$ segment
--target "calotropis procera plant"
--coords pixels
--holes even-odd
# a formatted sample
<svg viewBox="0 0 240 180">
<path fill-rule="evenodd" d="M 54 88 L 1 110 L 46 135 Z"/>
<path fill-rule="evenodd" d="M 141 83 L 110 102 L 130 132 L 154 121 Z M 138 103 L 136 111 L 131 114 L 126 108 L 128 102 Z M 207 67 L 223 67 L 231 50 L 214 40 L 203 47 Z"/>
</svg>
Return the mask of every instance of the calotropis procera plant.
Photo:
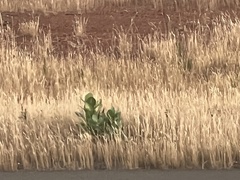
<svg viewBox="0 0 240 180">
<path fill-rule="evenodd" d="M 76 112 L 76 115 L 84 121 L 80 121 L 80 127 L 87 133 L 91 135 L 96 137 L 108 135 L 109 136 L 118 134 L 121 132 L 122 126 L 121 112 L 115 110 L 114 106 L 105 113 L 103 108 L 102 110 L 102 100 L 96 101 L 96 99 L 94 98 L 92 93 L 88 93 L 83 101 L 84 103 L 84 113 L 78 112 Z"/>
</svg>

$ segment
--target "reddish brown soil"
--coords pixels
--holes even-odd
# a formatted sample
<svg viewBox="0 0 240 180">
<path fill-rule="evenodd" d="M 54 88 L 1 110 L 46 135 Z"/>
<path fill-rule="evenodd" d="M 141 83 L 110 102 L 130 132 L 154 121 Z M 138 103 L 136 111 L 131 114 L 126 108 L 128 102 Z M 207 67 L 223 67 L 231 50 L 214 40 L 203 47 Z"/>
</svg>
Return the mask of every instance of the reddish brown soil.
<svg viewBox="0 0 240 180">
<path fill-rule="evenodd" d="M 74 37 L 73 32 L 74 16 L 82 16 L 73 12 L 65 12 L 45 15 L 39 11 L 34 13 L 30 12 L 21 13 L 15 12 L 2 12 L 3 21 L 8 21 L 16 33 L 17 43 L 22 46 L 28 45 L 31 37 L 20 35 L 18 25 L 19 23 L 31 20 L 35 17 L 40 16 L 40 28 L 46 32 L 49 26 L 51 30 L 53 43 L 55 52 L 63 52 L 63 54 L 70 50 L 75 50 L 71 43 L 77 44 L 77 39 L 84 43 L 89 47 L 94 48 L 96 44 L 104 49 L 108 49 L 111 44 L 111 40 L 113 35 L 113 28 L 120 28 L 121 25 L 126 32 L 130 26 L 132 18 L 134 32 L 137 32 L 143 36 L 148 34 L 157 29 L 153 25 L 159 27 L 158 31 L 166 32 L 166 22 L 168 21 L 167 14 L 170 18 L 170 24 L 172 30 L 180 29 L 184 25 L 190 28 L 195 28 L 191 22 L 198 19 L 201 24 L 211 24 L 211 21 L 222 13 L 228 13 L 231 17 L 240 16 L 240 11 L 230 9 L 223 7 L 219 10 L 213 12 L 207 11 L 204 13 L 197 13 L 194 9 L 190 11 L 180 11 L 174 10 L 173 6 L 169 5 L 163 11 L 154 9 L 149 6 L 139 7 L 128 7 L 110 8 L 98 9 L 94 11 L 82 14 L 84 17 L 88 18 L 88 22 L 85 36 L 81 38 Z"/>
</svg>

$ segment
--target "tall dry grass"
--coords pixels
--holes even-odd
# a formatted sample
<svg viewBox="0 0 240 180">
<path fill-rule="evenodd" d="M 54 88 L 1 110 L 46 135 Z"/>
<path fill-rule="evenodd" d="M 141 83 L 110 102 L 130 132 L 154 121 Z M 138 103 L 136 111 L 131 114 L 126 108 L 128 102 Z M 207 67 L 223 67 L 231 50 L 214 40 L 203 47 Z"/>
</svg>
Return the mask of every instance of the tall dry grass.
<svg viewBox="0 0 240 180">
<path fill-rule="evenodd" d="M 206 38 L 204 34 L 204 26 L 199 30 L 177 34 L 170 33 L 168 37 L 163 37 L 156 30 L 155 34 L 144 37 L 137 36 L 138 46 L 134 45 L 134 35 L 118 30 L 116 35 L 120 38 L 117 47 L 119 51 L 118 59 L 114 54 L 108 56 L 102 53 L 90 53 L 91 56 L 86 57 L 80 53 L 73 56 L 70 51 L 68 58 L 55 57 L 52 53 L 51 33 L 43 35 L 43 39 L 35 37 L 32 46 L 34 50 L 30 52 L 17 47 L 14 33 L 9 29 L 5 30 L 1 29 L 0 38 L 0 132 L 0 170 L 35 169 L 53 169 L 130 168 L 230 168 L 240 157 L 240 142 L 239 138 L 240 132 L 239 52 L 240 48 L 240 24 L 238 20 L 234 23 L 224 15 Z M 117 139 L 113 141 L 106 140 L 93 143 L 91 137 L 80 132 L 76 125 L 79 121 L 74 112 L 80 110 L 80 97 L 91 91 L 98 98 L 102 98 L 105 107 L 116 106 L 122 113 L 125 133 L 128 140 Z M 134 51 L 138 51 L 138 56 L 131 56 Z"/>
</svg>

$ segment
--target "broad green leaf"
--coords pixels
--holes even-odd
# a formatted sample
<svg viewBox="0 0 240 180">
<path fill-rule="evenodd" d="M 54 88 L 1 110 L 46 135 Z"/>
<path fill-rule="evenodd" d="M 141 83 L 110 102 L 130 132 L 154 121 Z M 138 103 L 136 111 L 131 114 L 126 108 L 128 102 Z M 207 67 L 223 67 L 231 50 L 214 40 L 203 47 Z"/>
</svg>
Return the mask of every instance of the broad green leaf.
<svg viewBox="0 0 240 180">
<path fill-rule="evenodd" d="M 88 120 L 91 119 L 94 112 L 93 112 L 86 110 L 85 113 L 86 119 L 85 117 L 86 121 L 90 121 Z"/>
<path fill-rule="evenodd" d="M 98 123 L 98 115 L 97 114 L 93 114 L 92 116 L 92 120 L 97 123 Z"/>
<path fill-rule="evenodd" d="M 111 109 L 107 111 L 107 114 L 110 119 L 113 119 L 115 115 L 115 111 L 114 111 Z"/>
<path fill-rule="evenodd" d="M 85 95 L 85 102 L 91 97 L 93 97 L 93 94 L 91 93 L 87 93 L 89 94 Z"/>
<path fill-rule="evenodd" d="M 94 107 L 96 109 L 98 106 L 100 111 L 100 108 L 102 108 L 102 100 L 100 99 L 96 104 Z"/>
<path fill-rule="evenodd" d="M 112 106 L 110 110 L 115 114 L 116 112 L 114 107 Z"/>
<path fill-rule="evenodd" d="M 97 124 L 98 122 L 96 118 L 94 116 L 94 120 L 93 117 L 92 117 L 88 119 L 90 120 L 88 122 L 90 127 L 94 128 Z"/>
<path fill-rule="evenodd" d="M 100 125 L 104 124 L 104 117 L 103 116 L 99 116 L 99 117 L 98 121 L 99 119 L 99 124 L 102 124 Z"/>
<path fill-rule="evenodd" d="M 94 111 L 93 106 L 89 105 L 91 104 L 86 103 L 84 107 L 85 113 L 87 112 L 85 111 L 93 112 Z"/>
<path fill-rule="evenodd" d="M 93 110 L 96 104 L 96 102 L 95 98 L 91 97 L 90 97 L 86 100 L 85 104 L 89 104 L 87 105 L 91 106 L 92 109 L 93 107 Z"/>
</svg>

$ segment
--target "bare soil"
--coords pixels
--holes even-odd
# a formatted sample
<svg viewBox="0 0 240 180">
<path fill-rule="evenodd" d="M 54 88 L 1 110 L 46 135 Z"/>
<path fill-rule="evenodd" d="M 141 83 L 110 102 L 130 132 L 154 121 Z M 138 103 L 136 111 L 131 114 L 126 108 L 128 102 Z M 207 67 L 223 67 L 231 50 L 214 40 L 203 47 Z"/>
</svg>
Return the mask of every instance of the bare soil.
<svg viewBox="0 0 240 180">
<path fill-rule="evenodd" d="M 223 7 L 216 11 L 206 11 L 199 14 L 194 8 L 191 10 L 175 10 L 171 4 L 165 7 L 164 12 L 160 10 L 152 8 L 151 6 L 138 7 L 134 6 L 116 7 L 96 9 L 90 12 L 79 14 L 76 12 L 62 12 L 45 14 L 41 12 L 2 12 L 3 21 L 8 22 L 10 27 L 12 27 L 16 35 L 17 44 L 22 47 L 28 46 L 33 39 L 29 36 L 21 34 L 19 30 L 19 23 L 29 21 L 36 17 L 40 17 L 40 27 L 46 34 L 48 30 L 51 30 L 54 52 L 65 54 L 70 51 L 73 51 L 82 44 L 86 44 L 85 48 L 97 49 L 95 48 L 97 47 L 104 50 L 109 49 L 113 42 L 112 41 L 114 33 L 114 29 L 118 29 L 122 28 L 126 33 L 137 33 L 141 36 L 145 36 L 150 33 L 156 30 L 166 33 L 166 31 L 179 31 L 185 26 L 193 31 L 196 26 L 196 21 L 203 25 L 207 25 L 211 26 L 212 21 L 224 13 L 228 14 L 231 18 L 240 17 L 240 11 L 227 8 L 228 7 Z M 88 18 L 88 21 L 85 34 L 81 37 L 75 37 L 73 32 L 74 16 L 82 16 Z"/>
</svg>

